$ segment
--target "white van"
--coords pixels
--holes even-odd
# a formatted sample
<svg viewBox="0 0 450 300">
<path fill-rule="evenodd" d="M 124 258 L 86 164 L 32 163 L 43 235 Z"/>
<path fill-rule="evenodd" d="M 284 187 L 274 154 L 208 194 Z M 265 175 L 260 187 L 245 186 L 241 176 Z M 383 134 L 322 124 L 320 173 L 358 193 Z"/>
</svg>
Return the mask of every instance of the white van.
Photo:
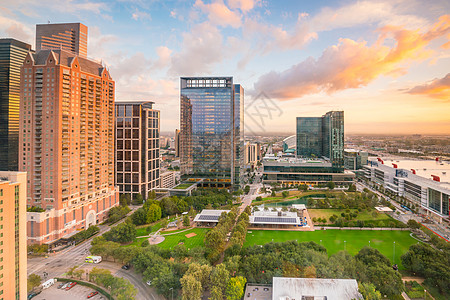
<svg viewBox="0 0 450 300">
<path fill-rule="evenodd" d="M 101 262 L 102 261 L 102 257 L 100 256 L 88 256 L 87 258 L 86 256 L 85 262 L 90 263 L 94 263 L 96 264 Z"/>
<path fill-rule="evenodd" d="M 46 281 L 43 283 L 42 284 L 42 288 L 45 289 L 50 287 L 56 283 L 57 281 L 57 280 L 53 278 L 51 279 L 50 279 Z"/>
</svg>

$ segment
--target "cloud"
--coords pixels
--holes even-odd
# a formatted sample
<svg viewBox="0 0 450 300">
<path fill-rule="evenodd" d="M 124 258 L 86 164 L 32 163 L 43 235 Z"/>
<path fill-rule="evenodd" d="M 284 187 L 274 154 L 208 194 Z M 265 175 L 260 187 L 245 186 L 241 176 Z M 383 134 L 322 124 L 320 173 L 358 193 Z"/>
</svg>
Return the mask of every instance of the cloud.
<svg viewBox="0 0 450 300">
<path fill-rule="evenodd" d="M 30 44 L 34 47 L 34 32 L 30 28 L 30 26 L 9 18 L 0 15 L 0 34 L 1 34 L 7 37 L 11 37 L 16 39 L 22 41 L 26 42 Z"/>
<path fill-rule="evenodd" d="M 409 30 L 394 26 L 386 26 L 380 29 L 380 35 L 378 39 L 372 46 L 368 46 L 366 41 L 354 41 L 350 39 L 340 39 L 339 44 L 328 47 L 318 59 L 309 58 L 282 72 L 273 71 L 261 76 L 253 86 L 256 93 L 263 91 L 270 96 L 284 100 L 303 97 L 308 94 L 313 94 L 322 92 L 331 93 L 341 90 L 365 86 L 381 75 L 397 76 L 404 74 L 405 70 L 403 64 L 412 61 L 422 61 L 431 55 L 432 51 L 424 48 L 433 40 L 450 33 L 450 15 L 443 15 L 426 33 L 421 33 L 417 30 Z M 393 38 L 397 44 L 392 47 L 385 45 L 385 41 Z"/>
<path fill-rule="evenodd" d="M 221 61 L 224 57 L 224 52 L 223 37 L 218 29 L 207 22 L 193 26 L 192 31 L 183 33 L 183 40 L 180 52 L 172 55 L 171 66 L 169 70 L 169 74 L 175 76 L 186 76 L 210 72 L 213 65 Z"/>
<path fill-rule="evenodd" d="M 437 78 L 428 83 L 421 85 L 419 85 L 406 92 L 410 94 L 415 94 L 426 95 L 433 98 L 441 99 L 446 100 L 450 100 L 450 72 L 445 77 L 441 78 Z"/>
<path fill-rule="evenodd" d="M 222 0 L 217 0 L 210 4 L 206 4 L 201 0 L 197 0 L 193 6 L 199 8 L 202 12 L 206 13 L 211 24 L 218 25 L 224 27 L 230 26 L 234 28 L 238 28 L 242 25 L 241 18 L 240 14 L 238 12 L 230 10 L 224 3 Z"/>
<path fill-rule="evenodd" d="M 239 9 L 243 12 L 247 12 L 254 8 L 256 4 L 257 4 L 262 1 L 259 0 L 229 0 L 228 3 L 231 9 Z"/>
<path fill-rule="evenodd" d="M 406 28 L 419 28 L 428 25 L 428 20 L 414 15 L 406 14 L 402 14 L 401 11 L 410 6 L 400 1 L 395 2 L 391 1 L 359 1 L 337 8 L 325 7 L 311 19 L 311 28 L 315 31 L 328 31 L 341 28 L 348 28 L 360 25 L 368 25 L 373 24 L 377 26 L 383 26 L 387 24 L 401 26 L 409 26 Z"/>
<path fill-rule="evenodd" d="M 289 32 L 280 27 L 269 24 L 263 24 L 254 19 L 248 18 L 245 22 L 243 28 L 243 34 L 244 40 L 251 40 L 255 44 L 254 48 L 256 52 L 260 52 L 264 54 L 277 49 L 287 50 L 294 49 L 301 49 L 309 42 L 314 39 L 317 39 L 317 34 L 310 31 L 307 25 L 299 23 Z"/>
<path fill-rule="evenodd" d="M 140 20 L 147 19 L 151 19 L 150 15 L 147 13 L 136 8 L 134 12 L 132 14 L 132 19 L 138 21 L 136 20 L 142 19 Z"/>
<path fill-rule="evenodd" d="M 158 56 L 158 60 L 152 65 L 152 68 L 159 69 L 167 67 L 170 63 L 171 62 L 171 58 L 172 50 L 165 46 L 159 46 L 161 47 L 157 47 L 156 52 Z"/>
</svg>

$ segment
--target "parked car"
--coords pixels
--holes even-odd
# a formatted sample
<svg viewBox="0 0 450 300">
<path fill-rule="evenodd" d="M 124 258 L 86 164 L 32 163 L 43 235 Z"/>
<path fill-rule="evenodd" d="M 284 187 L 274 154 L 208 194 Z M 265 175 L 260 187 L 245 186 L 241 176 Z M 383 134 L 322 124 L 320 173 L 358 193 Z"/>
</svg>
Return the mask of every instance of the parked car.
<svg viewBox="0 0 450 300">
<path fill-rule="evenodd" d="M 149 280 L 145 283 L 149 286 L 151 286 L 152 281 L 150 280 Z"/>
<path fill-rule="evenodd" d="M 68 281 L 70 282 L 66 282 L 61 288 L 62 289 L 66 289 L 68 285 L 69 285 L 73 282 Z"/>
<path fill-rule="evenodd" d="M 66 291 L 67 291 L 74 287 L 77 283 L 78 282 L 73 282 L 66 287 Z"/>
<path fill-rule="evenodd" d="M 88 299 L 93 297 L 97 295 L 98 293 L 98 291 L 93 291 L 95 292 L 91 292 L 87 297 Z"/>
<path fill-rule="evenodd" d="M 122 269 L 126 270 L 130 269 L 131 266 L 128 264 L 126 264 L 122 266 Z"/>
<path fill-rule="evenodd" d="M 62 282 L 56 287 L 59 289 L 60 289 L 67 283 Z"/>
<path fill-rule="evenodd" d="M 27 298 L 28 300 L 33 298 L 39 294 L 40 293 L 31 292 L 30 295 L 29 293 Z"/>
</svg>

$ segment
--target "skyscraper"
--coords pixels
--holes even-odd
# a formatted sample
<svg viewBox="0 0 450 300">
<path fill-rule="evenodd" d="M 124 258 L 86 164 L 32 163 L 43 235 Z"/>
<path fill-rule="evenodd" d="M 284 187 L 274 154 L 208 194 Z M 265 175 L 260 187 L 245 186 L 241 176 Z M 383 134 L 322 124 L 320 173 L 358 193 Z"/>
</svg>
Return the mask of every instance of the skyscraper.
<svg viewBox="0 0 450 300">
<path fill-rule="evenodd" d="M 57 24 L 36 24 L 36 51 L 43 50 L 64 50 L 78 55 L 83 57 L 87 57 L 87 49 L 88 27 L 80 23 L 61 23 Z"/>
<path fill-rule="evenodd" d="M 320 117 L 297 117 L 297 156 L 304 157 L 325 157 L 329 159 L 336 171 L 341 171 L 344 166 L 344 160 L 343 156 L 344 148 L 344 111 L 331 111 Z"/>
<path fill-rule="evenodd" d="M 71 236 L 77 229 L 86 228 L 106 219 L 108 211 L 111 207 L 119 204 L 117 191 L 114 184 L 114 94 L 115 84 L 106 68 L 99 63 L 63 50 L 41 50 L 34 54 L 28 53 L 22 68 L 19 158 L 19 169 L 28 173 L 28 206 L 36 206 L 45 209 L 45 213 L 28 212 L 28 241 L 34 243 L 47 243 Z"/>
<path fill-rule="evenodd" d="M 139 193 L 146 199 L 149 191 L 160 186 L 160 176 L 159 155 L 160 147 L 159 143 L 160 127 L 160 112 L 152 107 L 154 103 L 149 101 L 116 101 L 116 184 L 119 188 L 119 194 L 131 194 L 133 199 Z"/>
<path fill-rule="evenodd" d="M 181 77 L 180 108 L 180 158 L 182 179 L 194 178 L 203 179 L 203 186 L 220 187 L 236 187 L 240 183 L 241 169 L 243 162 L 243 108 L 244 90 L 239 84 L 233 85 L 233 77 Z"/>
<path fill-rule="evenodd" d="M 180 155 L 180 131 L 181 130 L 177 129 L 175 131 L 175 157 L 179 157 Z"/>
<path fill-rule="evenodd" d="M 31 45 L 25 43 L 14 39 L 0 39 L 0 170 L 18 171 L 18 153 L 19 131 L 19 118 L 20 96 L 20 69 L 28 52 L 31 51 Z"/>
<path fill-rule="evenodd" d="M 0 259 L 1 263 L 0 276 L 0 299 L 26 299 L 27 295 L 27 249 L 26 224 L 27 220 L 26 211 L 26 198 L 27 174 L 23 172 L 14 172 L 0 171 Z"/>
</svg>

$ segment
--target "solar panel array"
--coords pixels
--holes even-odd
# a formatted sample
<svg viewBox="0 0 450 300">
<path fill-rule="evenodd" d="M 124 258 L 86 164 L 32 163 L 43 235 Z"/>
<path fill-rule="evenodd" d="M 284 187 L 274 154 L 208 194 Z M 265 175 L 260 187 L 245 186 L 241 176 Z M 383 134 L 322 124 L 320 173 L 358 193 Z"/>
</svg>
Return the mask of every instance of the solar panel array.
<svg viewBox="0 0 450 300">
<path fill-rule="evenodd" d="M 200 215 L 198 219 L 204 221 L 218 221 L 220 216 L 208 215 Z"/>
<path fill-rule="evenodd" d="M 297 223 L 297 219 L 295 218 L 285 218 L 267 217 L 255 217 L 254 220 L 254 222 L 268 223 Z"/>
</svg>

